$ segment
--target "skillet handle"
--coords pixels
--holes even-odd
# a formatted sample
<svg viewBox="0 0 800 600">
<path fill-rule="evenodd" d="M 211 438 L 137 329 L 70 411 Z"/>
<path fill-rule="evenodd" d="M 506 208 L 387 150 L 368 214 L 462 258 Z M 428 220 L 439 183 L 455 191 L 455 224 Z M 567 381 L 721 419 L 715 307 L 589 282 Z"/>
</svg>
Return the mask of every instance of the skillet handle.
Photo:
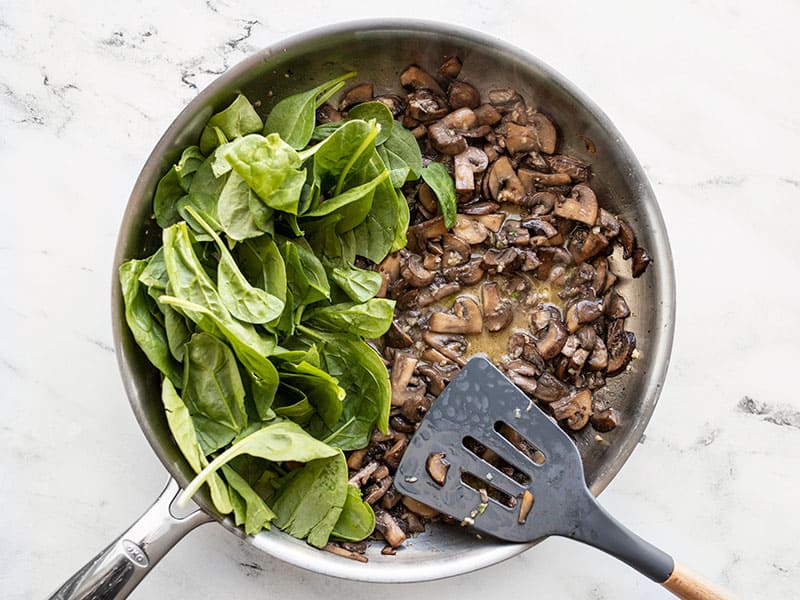
<svg viewBox="0 0 800 600">
<path fill-rule="evenodd" d="M 170 479 L 163 491 L 150 508 L 119 537 L 72 576 L 51 596 L 48 600 L 116 600 L 126 598 L 145 576 L 172 547 L 194 528 L 213 519 L 200 509 L 182 518 L 173 517 L 170 506 L 181 490 L 175 479 Z"/>
</svg>

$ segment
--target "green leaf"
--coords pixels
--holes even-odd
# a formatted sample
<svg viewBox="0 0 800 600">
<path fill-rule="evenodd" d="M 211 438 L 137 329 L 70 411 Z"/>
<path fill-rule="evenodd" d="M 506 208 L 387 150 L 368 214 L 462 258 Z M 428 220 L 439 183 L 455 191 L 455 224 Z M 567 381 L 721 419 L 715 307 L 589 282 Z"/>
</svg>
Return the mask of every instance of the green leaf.
<svg viewBox="0 0 800 600">
<path fill-rule="evenodd" d="M 431 188 L 435 194 L 439 205 L 439 209 L 444 221 L 445 226 L 449 229 L 455 225 L 457 209 L 457 202 L 454 182 L 444 166 L 440 163 L 433 162 L 423 169 L 421 174 L 422 178 Z"/>
<path fill-rule="evenodd" d="M 182 453 L 191 467 L 196 473 L 200 473 L 208 463 L 199 443 L 192 418 L 188 409 L 169 380 L 164 380 L 162 387 L 162 401 L 165 409 L 168 425 L 173 437 Z M 224 483 L 217 474 L 213 473 L 207 480 L 213 504 L 220 513 L 228 515 L 233 509 L 228 491 Z"/>
<path fill-rule="evenodd" d="M 264 129 L 265 134 L 278 134 L 291 146 L 296 149 L 304 148 L 308 144 L 314 129 L 316 109 L 344 85 L 344 81 L 355 76 L 355 72 L 350 72 L 322 84 L 310 90 L 286 97 L 277 103 L 272 109 L 267 118 Z"/>
<path fill-rule="evenodd" d="M 158 290 L 166 290 L 168 283 L 168 276 L 166 271 L 166 267 L 163 256 L 163 249 L 159 248 L 154 254 L 145 261 L 146 265 L 140 274 L 138 279 L 143 284 L 149 288 L 154 288 Z"/>
<path fill-rule="evenodd" d="M 185 347 L 183 387 L 184 400 L 195 421 L 202 447 L 207 455 L 228 444 L 247 424 L 247 416 L 244 404 L 245 393 L 234 355 L 227 345 L 215 337 L 205 333 L 195 333 Z"/>
<path fill-rule="evenodd" d="M 222 470 L 225 478 L 232 489 L 241 497 L 245 504 L 244 512 L 245 516 L 242 522 L 237 522 L 237 526 L 244 524 L 245 528 L 245 532 L 249 535 L 254 535 L 263 530 L 270 528 L 270 524 L 275 517 L 275 514 L 264 501 L 236 471 L 228 465 L 223 465 Z"/>
<path fill-rule="evenodd" d="M 411 171 L 410 168 L 400 156 L 383 146 L 378 146 L 377 151 L 390 174 L 390 179 L 393 187 L 398 188 L 402 187 L 407 180 Z"/>
<path fill-rule="evenodd" d="M 319 179 L 322 193 L 335 195 L 345 189 L 344 182 L 347 174 L 351 172 L 360 173 L 374 151 L 374 141 L 379 132 L 375 124 L 359 120 L 352 120 L 347 122 L 330 136 L 316 146 L 302 152 L 301 156 L 304 160 L 313 152 L 314 160 L 314 175 Z M 377 176 L 381 171 L 377 171 L 370 177 L 362 177 L 359 181 L 352 183 L 349 187 L 365 183 Z"/>
<path fill-rule="evenodd" d="M 262 458 L 274 462 L 296 461 L 307 462 L 320 458 L 335 456 L 339 451 L 317 440 L 304 431 L 300 426 L 290 421 L 281 421 L 264 427 L 237 442 L 218 456 L 199 473 L 188 485 L 179 499 L 179 504 L 185 504 L 212 474 L 236 457 L 245 454 Z"/>
<path fill-rule="evenodd" d="M 366 121 L 375 120 L 380 127 L 380 132 L 374 141 L 376 146 L 384 143 L 391 135 L 394 125 L 394 119 L 392 114 L 388 107 L 383 103 L 379 101 L 372 101 L 359 104 L 350 109 L 348 115 L 348 119 L 360 119 Z"/>
<path fill-rule="evenodd" d="M 218 158 L 216 153 L 204 160 L 204 161 L 198 168 L 191 180 L 189 187 L 188 193 L 199 194 L 205 194 L 209 196 L 213 199 L 216 207 L 216 202 L 227 180 L 227 175 L 217 176 L 214 171 L 213 164 Z"/>
<path fill-rule="evenodd" d="M 306 538 L 309 544 L 321 548 L 326 544 L 341 514 L 347 498 L 347 466 L 342 452 L 338 450 L 334 456 L 315 460 L 288 474 L 278 492 L 269 500 L 276 515 L 274 523 L 293 537 Z"/>
<path fill-rule="evenodd" d="M 383 298 L 372 298 L 362 303 L 347 302 L 314 309 L 305 314 L 305 319 L 313 325 L 336 332 L 345 332 L 371 339 L 377 339 L 385 333 L 391 325 L 396 301 Z"/>
<path fill-rule="evenodd" d="M 375 178 L 364 184 L 352 188 L 323 202 L 315 209 L 304 214 L 302 218 L 319 217 L 328 215 L 352 203 L 360 201 L 366 198 L 370 200 L 366 207 L 365 215 L 371 205 L 371 194 L 377 186 L 386 179 L 389 175 L 388 171 L 384 171 Z"/>
<path fill-rule="evenodd" d="M 315 127 L 313 131 L 311 140 L 316 141 L 322 141 L 334 133 L 338 129 L 344 125 L 348 121 L 342 120 L 331 122 L 321 124 Z"/>
<path fill-rule="evenodd" d="M 157 222 L 160 227 L 165 228 L 179 221 L 180 217 L 177 210 L 177 204 L 179 199 L 184 196 L 185 192 L 180 183 L 180 178 L 174 165 L 159 181 L 155 193 L 153 203 L 153 209 Z"/>
<path fill-rule="evenodd" d="M 379 290 L 382 284 L 382 277 L 380 273 L 373 271 L 363 269 L 350 265 L 342 267 L 334 267 L 329 273 L 330 279 L 335 283 L 347 294 L 349 298 L 355 302 L 365 302 L 374 296 Z"/>
<path fill-rule="evenodd" d="M 303 185 L 306 179 L 306 171 L 300 170 L 301 161 L 295 150 L 276 134 L 272 133 L 266 137 L 256 134 L 252 134 L 237 139 L 227 146 L 223 154 L 233 168 L 269 207 L 296 215 Z"/>
<path fill-rule="evenodd" d="M 258 132 L 263 128 L 263 123 L 253 107 L 244 95 L 239 94 L 233 102 L 225 109 L 211 117 L 201 135 L 200 150 L 207 155 L 219 144 L 219 136 L 212 130 L 217 127 L 224 135 L 227 140 L 232 140 L 250 133 Z"/>
<path fill-rule="evenodd" d="M 202 192 L 193 192 L 182 197 L 178 203 L 178 212 L 180 216 L 198 236 L 198 239 L 203 239 L 207 240 L 210 238 L 203 238 L 204 229 L 191 214 L 190 209 L 197 213 L 204 215 L 206 221 L 214 231 L 222 231 L 222 226 L 219 221 L 217 214 L 218 210 L 218 197 L 213 196 Z"/>
<path fill-rule="evenodd" d="M 189 213 L 213 240 L 217 246 L 220 254 L 217 279 L 219 295 L 223 303 L 233 316 L 248 323 L 266 323 L 278 318 L 284 309 L 284 302 L 260 288 L 251 286 L 240 270 L 235 260 L 221 239 L 198 213 L 188 208 Z"/>
<path fill-rule="evenodd" d="M 286 239 L 279 244 L 279 249 L 285 263 L 288 287 L 292 294 L 294 301 L 295 309 L 330 297 L 330 286 L 323 266 L 304 238 L 297 238 L 292 240 Z"/>
<path fill-rule="evenodd" d="M 421 176 L 422 166 L 422 157 L 418 142 L 410 131 L 397 122 L 392 129 L 391 134 L 382 146 L 384 148 L 400 158 L 409 168 L 412 176 L 415 180 Z"/>
<path fill-rule="evenodd" d="M 375 517 L 372 507 L 362 500 L 361 490 L 353 485 L 348 485 L 345 503 L 336 525 L 331 533 L 331 537 L 341 540 L 357 542 L 363 540 L 373 532 L 375 524 Z"/>
<path fill-rule="evenodd" d="M 286 383 L 281 376 L 281 381 L 272 407 L 277 415 L 291 420 L 303 426 L 307 425 L 315 411 L 304 392 Z"/>
<path fill-rule="evenodd" d="M 236 248 L 237 261 L 243 273 L 250 282 L 274 296 L 285 302 L 287 282 L 285 266 L 277 246 L 271 237 L 263 236 L 259 238 L 247 240 Z"/>
<path fill-rule="evenodd" d="M 179 179 L 179 183 L 184 192 L 188 192 L 195 172 L 196 172 L 205 160 L 205 157 L 197 146 L 190 146 L 183 151 L 178 163 L 174 167 Z"/>
<path fill-rule="evenodd" d="M 139 260 L 131 260 L 119 265 L 119 276 L 125 307 L 125 315 L 128 326 L 135 340 L 152 364 L 158 368 L 166 377 L 178 386 L 182 385 L 179 367 L 172 357 L 170 352 L 164 327 L 153 317 L 150 307 L 151 301 L 144 291 L 138 279 L 147 266 L 147 261 Z"/>
<path fill-rule="evenodd" d="M 269 218 L 273 211 L 261 202 L 241 176 L 234 172 L 229 177 L 220 194 L 217 208 L 218 218 L 223 231 L 232 239 L 238 241 L 261 236 L 264 232 L 259 225 L 251 209 L 254 202 L 263 206 L 269 210 Z"/>
</svg>

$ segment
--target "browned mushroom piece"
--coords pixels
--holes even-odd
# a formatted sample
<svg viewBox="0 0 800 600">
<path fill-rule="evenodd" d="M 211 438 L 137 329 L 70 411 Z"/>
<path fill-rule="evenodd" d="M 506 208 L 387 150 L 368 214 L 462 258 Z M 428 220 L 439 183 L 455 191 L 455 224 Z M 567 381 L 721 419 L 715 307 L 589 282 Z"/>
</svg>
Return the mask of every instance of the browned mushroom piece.
<svg viewBox="0 0 800 600">
<path fill-rule="evenodd" d="M 440 96 L 446 96 L 441 87 L 434 77 L 417 65 L 410 65 L 400 74 L 400 82 L 403 87 L 416 91 L 423 89 L 429 90 Z"/>
<path fill-rule="evenodd" d="M 532 333 L 537 333 L 544 329 L 554 320 L 560 321 L 562 317 L 559 308 L 551 304 L 545 304 L 531 314 L 530 320 Z"/>
<path fill-rule="evenodd" d="M 599 208 L 596 196 L 590 187 L 583 184 L 579 184 L 573 187 L 571 195 L 567 197 L 562 197 L 558 199 L 554 208 L 554 214 L 560 217 L 581 222 L 591 226 L 596 222 Z"/>
<path fill-rule="evenodd" d="M 464 107 L 456 110 L 443 117 L 428 127 L 428 136 L 436 149 L 443 154 L 456 155 L 467 150 L 468 145 L 463 133 L 477 125 L 477 120 L 474 112 L 469 108 Z"/>
<path fill-rule="evenodd" d="M 589 164 L 570 156 L 561 154 L 557 155 L 549 156 L 545 159 L 549 167 L 553 172 L 566 174 L 574 181 L 579 182 L 583 182 L 589 179 L 590 175 L 590 168 Z"/>
<path fill-rule="evenodd" d="M 438 74 L 440 78 L 447 80 L 456 79 L 460 74 L 462 67 L 462 62 L 458 56 L 450 56 L 445 59 L 438 69 Z"/>
<path fill-rule="evenodd" d="M 364 563 L 368 562 L 368 558 L 360 553 L 343 547 L 333 542 L 328 542 L 322 549 L 331 553 L 353 560 Z"/>
<path fill-rule="evenodd" d="M 401 277 L 412 286 L 417 288 L 426 286 L 432 283 L 435 276 L 434 272 L 425 269 L 422 257 L 417 254 L 409 254 L 404 264 L 400 270 Z"/>
<path fill-rule="evenodd" d="M 513 310 L 510 302 L 500 297 L 498 286 L 497 282 L 485 282 L 481 289 L 481 298 L 484 314 L 483 318 L 486 328 L 491 332 L 496 332 L 501 330 L 510 325 L 513 319 Z"/>
<path fill-rule="evenodd" d="M 372 505 L 382 498 L 391 486 L 393 480 L 391 476 L 385 476 L 367 489 L 366 490 L 363 501 L 368 504 Z"/>
<path fill-rule="evenodd" d="M 470 245 L 455 235 L 449 233 L 442 236 L 442 245 L 444 253 L 441 260 L 441 264 L 445 268 L 461 265 L 469 261 L 471 254 L 471 249 Z"/>
<path fill-rule="evenodd" d="M 534 215 L 547 215 L 553 212 L 553 210 L 560 196 L 560 195 L 550 191 L 542 191 L 526 197 L 523 203 L 526 207 L 529 207 Z"/>
<path fill-rule="evenodd" d="M 402 502 L 405 507 L 412 512 L 424 518 L 432 518 L 440 514 L 437 510 L 418 501 L 408 496 L 403 496 Z"/>
<path fill-rule="evenodd" d="M 608 239 L 601 233 L 595 231 L 596 227 L 591 229 L 581 226 L 577 226 L 570 234 L 567 246 L 573 256 L 576 263 L 581 263 L 594 257 L 600 253 L 608 247 L 609 243 Z"/>
<path fill-rule="evenodd" d="M 602 338 L 597 337 L 590 356 L 586 364 L 590 370 L 599 371 L 607 368 L 608 364 L 608 352 L 607 347 Z"/>
<path fill-rule="evenodd" d="M 607 238 L 611 239 L 617 236 L 620 230 L 620 223 L 616 216 L 602 208 L 600 208 L 596 224 L 596 226 L 600 227 L 600 232 Z"/>
<path fill-rule="evenodd" d="M 538 146 L 541 151 L 547 154 L 552 154 L 556 151 L 557 145 L 557 131 L 552 121 L 545 115 L 536 111 L 530 117 L 531 123 L 536 134 Z"/>
<path fill-rule="evenodd" d="M 561 173 L 545 173 L 523 168 L 519 168 L 517 172 L 525 190 L 529 194 L 535 193 L 540 187 L 552 187 L 569 185 L 572 181 L 568 175 Z"/>
<path fill-rule="evenodd" d="M 474 109 L 476 115 L 478 126 L 493 126 L 501 121 L 502 116 L 496 108 L 490 104 L 483 104 Z"/>
<path fill-rule="evenodd" d="M 567 426 L 573 430 L 578 430 L 584 427 L 588 423 L 592 410 L 592 392 L 588 389 L 579 389 L 569 395 L 549 404 L 553 412 L 553 416 L 559 421 L 566 421 Z"/>
<path fill-rule="evenodd" d="M 428 214 L 428 215 L 432 216 L 436 214 L 438 208 L 438 204 L 434 192 L 427 183 L 423 183 L 419 188 L 417 192 L 417 198 L 419 202 Z"/>
<path fill-rule="evenodd" d="M 469 146 L 463 151 L 455 155 L 454 160 L 454 169 L 455 189 L 457 193 L 469 193 L 475 191 L 475 179 L 474 174 L 484 172 L 488 167 L 489 161 L 486 153 L 474 146 Z"/>
<path fill-rule="evenodd" d="M 505 143 L 507 151 L 513 156 L 518 154 L 541 150 L 537 132 L 533 125 L 519 125 L 512 122 L 505 125 Z M 569 176 L 567 180 L 569 183 Z"/>
<path fill-rule="evenodd" d="M 511 272 L 519 268 L 522 264 L 525 256 L 516 248 L 506 248 L 504 249 L 490 248 L 484 253 L 482 264 L 483 268 L 491 272 L 500 273 L 504 273 Z"/>
<path fill-rule="evenodd" d="M 395 348 L 407 348 L 413 345 L 413 340 L 410 335 L 399 326 L 397 320 L 393 320 L 389 329 L 385 334 L 385 339 L 388 345 Z"/>
<path fill-rule="evenodd" d="M 467 363 L 463 356 L 467 348 L 467 343 L 465 338 L 461 335 L 447 334 L 438 334 L 427 330 L 423 335 L 423 341 L 443 356 L 462 367 Z"/>
<path fill-rule="evenodd" d="M 546 360 L 552 359 L 560 353 L 564 346 L 569 336 L 566 328 L 560 318 L 555 318 L 550 320 L 543 332 L 537 333 L 535 345 L 539 354 Z"/>
<path fill-rule="evenodd" d="M 398 438 L 395 442 L 383 455 L 383 463 L 393 471 L 395 471 L 399 465 L 403 454 L 408 444 L 408 436 L 403 436 Z M 419 422 L 431 404 L 429 400 L 427 406 L 418 418 L 412 420 L 412 422 Z M 414 402 L 414 408 L 415 410 L 414 415 L 416 416 L 422 404 L 419 402 Z M 405 414 L 406 405 L 403 408 Z"/>
<path fill-rule="evenodd" d="M 584 324 L 593 322 L 603 314 L 603 304 L 602 299 L 586 299 L 571 303 L 567 308 L 565 315 L 565 320 L 567 328 L 570 333 L 574 333 Z"/>
<path fill-rule="evenodd" d="M 439 333 L 474 334 L 482 332 L 483 323 L 483 319 L 479 305 L 473 298 L 466 296 L 461 296 L 456 299 L 452 309 L 452 314 L 441 312 L 435 312 L 430 316 L 429 327 L 431 331 Z"/>
<path fill-rule="evenodd" d="M 402 494 L 393 486 L 391 486 L 384 495 L 380 502 L 382 508 L 387 510 L 391 510 L 401 502 L 402 498 Z"/>
<path fill-rule="evenodd" d="M 538 384 L 537 381 L 538 372 L 535 366 L 523 360 L 513 360 L 505 365 L 506 376 L 524 392 L 529 395 L 535 395 Z"/>
<path fill-rule="evenodd" d="M 630 310 L 628 304 L 622 296 L 613 290 L 607 296 L 605 302 L 605 313 L 607 317 L 614 320 L 619 319 L 624 319 L 630 316 Z"/>
<path fill-rule="evenodd" d="M 399 119 L 404 112 L 406 107 L 406 103 L 404 99 L 397 95 L 391 94 L 386 94 L 374 98 L 374 100 L 383 103 L 390 111 L 395 119 Z"/>
<path fill-rule="evenodd" d="M 351 87 L 343 93 L 339 106 L 339 111 L 345 111 L 354 106 L 361 103 L 367 102 L 372 100 L 374 96 L 374 89 L 373 84 L 366 82 L 362 83 L 359 83 Z"/>
<path fill-rule="evenodd" d="M 538 217 L 522 220 L 521 225 L 526 228 L 532 233 L 531 242 L 532 245 L 541 245 L 549 239 L 554 237 L 559 234 L 559 231 L 548 218 Z"/>
<path fill-rule="evenodd" d="M 342 117 L 341 113 L 332 105 L 329 103 L 325 103 L 316 110 L 316 123 L 321 124 L 340 121 Z"/>
<path fill-rule="evenodd" d="M 504 248 L 512 245 L 522 247 L 528 246 L 530 242 L 530 234 L 528 230 L 521 225 L 519 220 L 509 218 L 501 222 L 502 224 L 495 239 L 495 248 Z"/>
<path fill-rule="evenodd" d="M 606 343 L 608 354 L 608 361 L 607 372 L 608 376 L 613 376 L 621 372 L 626 368 L 632 357 L 636 344 L 636 338 L 633 332 L 624 330 L 624 321 L 620 319 L 612 322 L 608 329 Z"/>
<path fill-rule="evenodd" d="M 623 250 L 623 258 L 627 260 L 627 259 L 631 258 L 636 247 L 636 237 L 633 231 L 624 219 L 618 218 L 619 228 L 618 240 Z"/>
<path fill-rule="evenodd" d="M 426 461 L 426 469 L 431 479 L 440 486 L 444 485 L 450 465 L 445 458 L 445 453 L 441 452 L 437 452 L 429 455 Z"/>
<path fill-rule="evenodd" d="M 552 373 L 545 371 L 538 377 L 536 389 L 534 393 L 535 398 L 544 402 L 551 403 L 556 401 L 568 394 L 569 390 L 568 386 L 559 379 Z"/>
<path fill-rule="evenodd" d="M 590 419 L 592 427 L 599 432 L 604 433 L 612 430 L 618 426 L 619 422 L 619 412 L 615 409 L 610 407 L 599 410 L 595 410 Z"/>
<path fill-rule="evenodd" d="M 449 108 L 445 98 L 427 89 L 420 89 L 408 95 L 405 116 L 419 123 L 427 124 L 438 120 L 448 114 Z"/>
<path fill-rule="evenodd" d="M 597 341 L 599 339 L 595 330 L 594 327 L 586 325 L 582 327 L 574 334 L 580 347 L 590 351 L 594 349 Z"/>
<path fill-rule="evenodd" d="M 497 232 L 502 226 L 507 216 L 503 213 L 493 213 L 492 214 L 476 215 L 474 219 L 486 227 L 489 231 Z"/>
<path fill-rule="evenodd" d="M 458 282 L 447 282 L 449 283 L 435 284 L 423 289 L 419 290 L 417 294 L 412 300 L 411 304 L 421 308 L 429 306 L 439 301 L 460 291 L 461 287 Z"/>
<path fill-rule="evenodd" d="M 460 209 L 461 212 L 466 215 L 477 216 L 485 216 L 496 212 L 500 207 L 498 203 L 487 201 L 480 201 L 464 205 Z"/>
<path fill-rule="evenodd" d="M 485 272 L 482 268 L 482 258 L 475 258 L 465 264 L 454 267 L 444 268 L 442 273 L 446 280 L 451 282 L 456 281 L 464 285 L 474 285 L 482 280 Z"/>
<path fill-rule="evenodd" d="M 525 191 L 521 181 L 514 170 L 512 163 L 507 156 L 502 156 L 495 161 L 489 170 L 486 179 L 489 192 L 492 198 L 500 202 L 509 202 L 513 204 L 521 204 L 525 195 Z"/>
<path fill-rule="evenodd" d="M 419 395 L 412 398 L 401 407 L 401 414 L 408 420 L 413 423 L 417 423 L 421 421 L 430 408 L 433 399 L 426 395 Z M 398 456 L 398 465 L 400 460 Z"/>
<path fill-rule="evenodd" d="M 420 140 L 426 137 L 427 133 L 427 127 L 423 124 L 416 124 L 411 130 L 412 134 L 416 140 Z"/>
<path fill-rule="evenodd" d="M 444 224 L 443 217 L 436 217 L 410 227 L 408 231 L 413 231 L 414 236 L 421 239 L 426 240 L 438 237 L 447 232 L 447 228 Z"/>
<path fill-rule="evenodd" d="M 427 364 L 423 363 L 417 368 L 420 375 L 424 377 L 427 382 L 428 391 L 435 396 L 439 395 L 450 380 L 457 375 L 460 369 L 457 365 L 451 363 L 445 364 Z"/>
<path fill-rule="evenodd" d="M 651 261 L 651 259 L 649 255 L 643 247 L 639 246 L 634 250 L 632 258 L 632 276 L 636 278 L 640 277 L 644 273 Z"/>
<path fill-rule="evenodd" d="M 410 354 L 406 352 L 396 351 L 394 355 L 390 378 L 391 392 L 391 406 L 403 406 L 410 398 L 424 394 L 424 387 L 409 388 L 418 360 Z"/>
<path fill-rule="evenodd" d="M 480 105 L 481 101 L 480 95 L 477 89 L 469 83 L 462 81 L 453 81 L 448 88 L 448 101 L 453 109 L 465 108 L 475 109 Z"/>
<path fill-rule="evenodd" d="M 402 530 L 397 522 L 391 514 L 378 508 L 375 512 L 375 527 L 381 534 L 389 545 L 393 548 L 400 546 L 407 538 L 406 534 Z"/>
<path fill-rule="evenodd" d="M 488 236 L 488 231 L 486 227 L 475 218 L 467 217 L 459 214 L 456 218 L 456 222 L 451 231 L 462 240 L 471 245 L 481 244 Z"/>
<path fill-rule="evenodd" d="M 522 101 L 521 96 L 513 89 L 507 88 L 489 90 L 488 95 L 489 103 L 495 107 L 504 109 L 513 106 Z"/>
</svg>

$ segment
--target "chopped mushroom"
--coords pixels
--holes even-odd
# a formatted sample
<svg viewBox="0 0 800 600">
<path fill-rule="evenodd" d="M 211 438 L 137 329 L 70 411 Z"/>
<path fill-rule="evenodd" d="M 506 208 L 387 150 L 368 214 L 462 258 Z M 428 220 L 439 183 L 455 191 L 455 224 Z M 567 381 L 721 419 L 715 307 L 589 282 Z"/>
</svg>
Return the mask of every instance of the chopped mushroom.
<svg viewBox="0 0 800 600">
<path fill-rule="evenodd" d="M 475 300 L 467 296 L 461 296 L 456 299 L 452 310 L 453 314 L 449 314 L 441 312 L 435 312 L 430 316 L 429 326 L 431 331 L 439 333 L 473 334 L 482 332 L 483 320 L 480 308 Z"/>
<path fill-rule="evenodd" d="M 410 497 L 405 496 L 402 501 L 403 505 L 412 512 L 420 516 L 427 518 L 432 518 L 438 515 L 440 512 Z"/>
<path fill-rule="evenodd" d="M 538 353 L 546 360 L 553 358 L 559 354 L 563 348 L 568 337 L 568 331 L 562 322 L 560 318 L 550 320 L 543 333 L 537 336 L 535 344 Z"/>
<path fill-rule="evenodd" d="M 428 136 L 436 149 L 443 154 L 456 155 L 467 150 L 468 145 L 463 132 L 476 126 L 477 120 L 473 111 L 468 108 L 460 108 L 445 116 L 428 127 Z"/>
<path fill-rule="evenodd" d="M 537 141 L 540 150 L 547 154 L 552 154 L 556 151 L 557 143 L 557 132 L 555 127 L 551 120 L 543 114 L 536 112 L 531 117 L 533 127 L 536 133 Z"/>
<path fill-rule="evenodd" d="M 467 363 L 463 356 L 467 347 L 466 340 L 463 336 L 450 334 L 438 334 L 428 331 L 423 334 L 423 341 L 445 357 L 462 367 Z"/>
<path fill-rule="evenodd" d="M 623 320 L 619 319 L 612 322 L 608 329 L 606 344 L 608 353 L 608 361 L 607 372 L 608 376 L 613 376 L 625 369 L 631 358 L 636 345 L 636 340 L 635 336 L 632 332 L 624 330 Z"/>
<path fill-rule="evenodd" d="M 537 399 L 549 403 L 555 402 L 566 395 L 569 390 L 568 386 L 550 372 L 543 372 L 539 377 L 537 381 L 537 386 L 533 396 Z"/>
<path fill-rule="evenodd" d="M 410 65 L 400 74 L 400 82 L 403 87 L 415 90 L 426 89 L 431 91 L 441 96 L 445 96 L 444 92 L 435 78 L 417 65 Z"/>
<path fill-rule="evenodd" d="M 471 250 L 470 245 L 455 235 L 451 234 L 446 234 L 442 236 L 442 243 L 444 254 L 442 258 L 442 266 L 445 268 L 461 265 L 469 261 L 471 254 Z"/>
<path fill-rule="evenodd" d="M 344 111 L 358 104 L 370 101 L 373 99 L 374 93 L 374 86 L 370 83 L 360 83 L 353 86 L 343 93 L 342 98 L 339 104 L 339 110 Z"/>
<path fill-rule="evenodd" d="M 513 204 L 521 204 L 522 200 L 525 195 L 525 190 L 508 157 L 503 156 L 495 161 L 488 172 L 487 179 L 489 192 L 492 198 L 500 202 L 509 202 Z"/>
<path fill-rule="evenodd" d="M 391 547 L 395 548 L 401 545 L 406 539 L 406 535 L 402 530 L 391 514 L 378 508 L 375 512 L 375 527 L 383 536 L 386 541 Z"/>
<path fill-rule="evenodd" d="M 576 332 L 582 324 L 590 323 L 599 318 L 603 314 L 602 299 L 595 299 L 593 300 L 581 300 L 569 305 L 566 310 L 565 319 L 568 331 L 572 333 Z"/>
<path fill-rule="evenodd" d="M 571 196 L 565 198 L 563 197 L 557 201 L 554 210 L 554 214 L 561 217 L 582 222 L 592 227 L 597 219 L 599 207 L 596 196 L 592 189 L 586 185 L 580 184 L 573 187 Z"/>
<path fill-rule="evenodd" d="M 445 98 L 427 89 L 420 89 L 408 95 L 408 101 L 405 113 L 406 117 L 416 121 L 415 125 L 419 123 L 431 123 L 440 119 L 446 115 L 449 109 Z"/>
<path fill-rule="evenodd" d="M 477 89 L 468 83 L 461 81 L 455 81 L 448 87 L 448 100 L 452 109 L 465 108 L 475 109 L 481 104 L 480 95 Z"/>
<path fill-rule="evenodd" d="M 438 70 L 439 78 L 452 80 L 458 77 L 462 68 L 462 62 L 458 56 L 450 56 L 441 64 Z"/>
<path fill-rule="evenodd" d="M 632 272 L 633 278 L 638 278 L 644 273 L 651 261 L 650 257 L 644 248 L 638 247 L 633 251 Z"/>
<path fill-rule="evenodd" d="M 617 427 L 619 420 L 619 414 L 617 410 L 613 408 L 606 408 L 592 413 L 591 420 L 591 424 L 594 429 L 602 433 L 605 433 Z"/>
<path fill-rule="evenodd" d="M 588 422 L 591 414 L 592 400 L 592 392 L 586 388 L 575 392 L 569 396 L 556 401 L 549 404 L 555 418 L 560 421 L 564 420 L 569 428 L 573 430 L 577 430 L 583 428 Z"/>
<path fill-rule="evenodd" d="M 400 272 L 402 278 L 414 287 L 423 287 L 432 283 L 436 274 L 430 271 L 423 266 L 422 257 L 416 254 L 410 254 Z"/>
<path fill-rule="evenodd" d="M 464 193 L 473 192 L 475 188 L 474 174 L 484 172 L 488 166 L 488 157 L 483 151 L 471 145 L 454 157 L 454 170 L 455 188 L 457 193 Z"/>
<path fill-rule="evenodd" d="M 508 300 L 504 300 L 500 298 L 497 282 L 485 282 L 481 289 L 481 298 L 483 306 L 484 318 L 484 323 L 488 331 L 493 332 L 499 331 L 510 325 L 513 318 L 513 312 L 511 304 Z"/>
<path fill-rule="evenodd" d="M 445 459 L 445 453 L 441 452 L 430 454 L 426 461 L 426 469 L 429 475 L 434 482 L 441 486 L 444 485 L 450 464 Z"/>
<path fill-rule="evenodd" d="M 394 354 L 390 380 L 392 393 L 391 398 L 391 406 L 403 406 L 407 401 L 424 393 L 424 389 L 415 388 L 409 388 L 414 371 L 419 360 L 408 353 L 399 351 Z"/>
<path fill-rule="evenodd" d="M 468 244 L 473 245 L 482 243 L 488 236 L 488 231 L 486 227 L 475 218 L 465 217 L 467 216 L 457 215 L 456 222 L 452 229 L 453 233 Z"/>
</svg>

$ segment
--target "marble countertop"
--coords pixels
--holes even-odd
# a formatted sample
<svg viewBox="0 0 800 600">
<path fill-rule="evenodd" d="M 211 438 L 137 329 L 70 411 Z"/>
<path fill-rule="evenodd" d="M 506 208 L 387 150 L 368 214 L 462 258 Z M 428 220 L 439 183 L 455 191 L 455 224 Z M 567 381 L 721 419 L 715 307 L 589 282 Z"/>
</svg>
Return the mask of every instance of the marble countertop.
<svg viewBox="0 0 800 600">
<path fill-rule="evenodd" d="M 0 324 L 0 596 L 8 600 L 31 600 L 44 597 L 130 523 L 155 497 L 168 477 L 139 430 L 125 398 L 114 355 L 109 306 L 113 249 L 126 199 L 146 155 L 180 109 L 220 73 L 255 50 L 302 30 L 355 17 L 422 16 L 485 31 L 531 51 L 572 80 L 606 111 L 638 155 L 653 182 L 670 234 L 677 278 L 677 329 L 671 367 L 660 402 L 643 442 L 600 499 L 607 508 L 635 530 L 744 598 L 796 598 L 800 574 L 797 510 L 800 487 L 800 395 L 790 379 L 798 372 L 800 243 L 800 92 L 800 6 L 791 2 L 698 1 L 677 3 L 476 1 L 459 11 L 416 0 L 401 3 L 228 1 L 128 2 L 42 0 L 36 3 L 0 2 Z M 384 587 L 331 579 L 298 569 L 256 551 L 215 524 L 194 531 L 172 551 L 135 592 L 134 598 L 372 598 L 376 593 L 476 599 L 502 591 L 507 597 L 587 600 L 668 598 L 672 596 L 612 559 L 580 545 L 553 538 L 511 560 L 479 572 L 440 582 Z"/>
</svg>

